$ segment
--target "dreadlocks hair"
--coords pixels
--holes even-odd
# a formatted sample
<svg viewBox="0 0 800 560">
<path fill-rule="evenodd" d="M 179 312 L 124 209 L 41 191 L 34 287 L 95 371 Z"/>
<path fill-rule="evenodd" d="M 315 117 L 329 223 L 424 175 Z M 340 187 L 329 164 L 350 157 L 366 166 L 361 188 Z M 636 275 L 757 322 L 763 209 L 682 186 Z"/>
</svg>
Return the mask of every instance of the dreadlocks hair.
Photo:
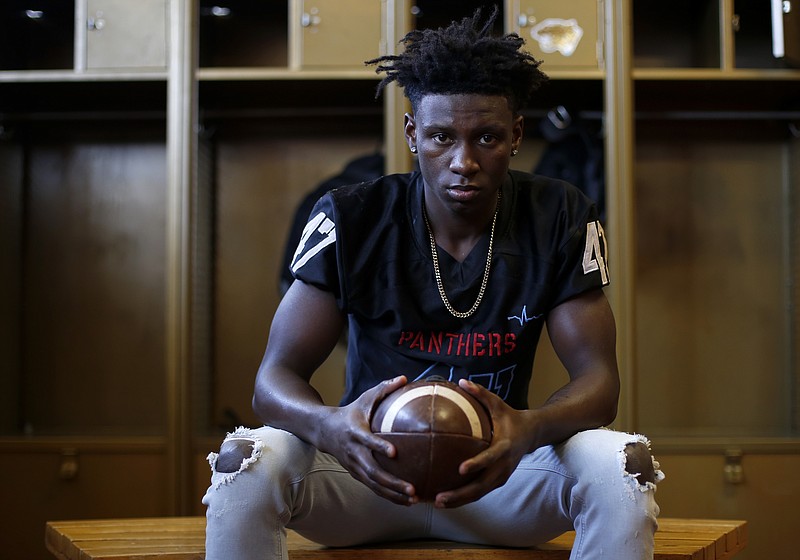
<svg viewBox="0 0 800 560">
<path fill-rule="evenodd" d="M 377 86 L 376 98 L 390 82 L 398 82 L 415 111 L 422 97 L 431 94 L 467 94 L 500 95 L 508 98 L 513 113 L 518 113 L 527 103 L 532 95 L 548 78 L 539 68 L 541 63 L 521 49 L 525 41 L 514 32 L 500 37 L 492 36 L 491 31 L 499 10 L 496 6 L 484 25 L 480 26 L 481 8 L 472 15 L 443 28 L 410 31 L 400 42 L 406 47 L 402 54 L 384 56 L 364 62 L 368 65 L 376 65 L 376 73 L 386 73 Z"/>
</svg>

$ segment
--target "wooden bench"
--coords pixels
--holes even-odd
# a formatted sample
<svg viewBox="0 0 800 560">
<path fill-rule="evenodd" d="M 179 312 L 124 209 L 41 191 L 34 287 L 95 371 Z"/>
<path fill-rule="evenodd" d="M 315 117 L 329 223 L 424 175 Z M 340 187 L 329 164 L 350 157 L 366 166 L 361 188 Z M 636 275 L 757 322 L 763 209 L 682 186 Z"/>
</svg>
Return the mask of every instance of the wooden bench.
<svg viewBox="0 0 800 560">
<path fill-rule="evenodd" d="M 205 517 L 176 517 L 162 518 L 48 522 L 46 528 L 46 546 L 59 560 L 202 560 L 204 555 Z M 567 559 L 575 535 L 571 532 L 534 549 L 518 549 L 486 547 L 441 541 L 415 541 L 343 549 L 323 547 L 304 538 L 293 532 L 289 532 L 289 555 L 292 560 L 437 560 L 449 559 L 480 560 L 546 560 Z M 662 518 L 659 522 L 660 528 L 655 537 L 655 560 L 727 560 L 743 549 L 747 540 L 747 526 L 745 521 L 680 519 Z"/>
</svg>

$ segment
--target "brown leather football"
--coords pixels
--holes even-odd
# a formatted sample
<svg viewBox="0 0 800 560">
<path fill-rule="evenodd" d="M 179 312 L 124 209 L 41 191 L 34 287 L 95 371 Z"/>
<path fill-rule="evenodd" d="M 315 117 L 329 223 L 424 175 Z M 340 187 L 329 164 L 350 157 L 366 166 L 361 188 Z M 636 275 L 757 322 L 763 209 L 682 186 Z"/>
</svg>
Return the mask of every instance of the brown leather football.
<svg viewBox="0 0 800 560">
<path fill-rule="evenodd" d="M 439 492 L 456 488 L 472 480 L 477 474 L 463 476 L 458 471 L 459 465 L 465 460 L 474 456 L 488 447 L 492 437 L 492 428 L 490 415 L 480 402 L 454 383 L 442 380 L 424 380 L 410 383 L 390 394 L 378 404 L 373 414 L 371 424 L 372 431 L 395 445 L 397 453 L 393 459 L 375 452 L 376 460 L 385 470 L 414 485 L 418 497 L 423 501 L 432 501 Z"/>
</svg>

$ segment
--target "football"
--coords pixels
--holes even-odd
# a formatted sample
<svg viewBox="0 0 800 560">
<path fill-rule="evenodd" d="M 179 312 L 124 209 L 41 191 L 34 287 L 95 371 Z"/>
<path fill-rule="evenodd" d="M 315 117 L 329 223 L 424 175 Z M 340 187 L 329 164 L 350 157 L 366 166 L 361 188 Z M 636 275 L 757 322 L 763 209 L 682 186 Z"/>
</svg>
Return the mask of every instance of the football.
<svg viewBox="0 0 800 560">
<path fill-rule="evenodd" d="M 423 380 L 410 383 L 391 393 L 377 405 L 371 420 L 372 431 L 393 444 L 396 449 L 396 457 L 390 458 L 377 452 L 373 455 L 385 470 L 414 485 L 417 495 L 421 501 L 432 501 L 437 493 L 463 486 L 478 474 L 463 476 L 457 470 L 463 461 L 476 455 L 488 447 L 492 437 L 491 417 L 481 403 L 454 383 L 442 380 Z"/>
</svg>

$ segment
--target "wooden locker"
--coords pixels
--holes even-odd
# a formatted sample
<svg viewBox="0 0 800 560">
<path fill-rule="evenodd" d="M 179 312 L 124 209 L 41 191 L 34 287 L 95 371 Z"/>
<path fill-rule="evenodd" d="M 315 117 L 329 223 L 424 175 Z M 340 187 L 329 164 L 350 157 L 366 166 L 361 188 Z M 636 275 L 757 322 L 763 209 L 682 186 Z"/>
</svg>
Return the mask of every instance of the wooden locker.
<svg viewBox="0 0 800 560">
<path fill-rule="evenodd" d="M 87 0 L 86 66 L 87 70 L 110 69 L 164 69 L 167 65 L 166 55 L 167 33 L 167 0 L 138 0 L 134 2 L 123 0 Z"/>
<path fill-rule="evenodd" d="M 302 27 L 300 63 L 302 68 L 343 68 L 364 69 L 364 61 L 382 55 L 383 28 L 382 19 L 384 0 L 303 0 L 299 23 Z"/>
</svg>

